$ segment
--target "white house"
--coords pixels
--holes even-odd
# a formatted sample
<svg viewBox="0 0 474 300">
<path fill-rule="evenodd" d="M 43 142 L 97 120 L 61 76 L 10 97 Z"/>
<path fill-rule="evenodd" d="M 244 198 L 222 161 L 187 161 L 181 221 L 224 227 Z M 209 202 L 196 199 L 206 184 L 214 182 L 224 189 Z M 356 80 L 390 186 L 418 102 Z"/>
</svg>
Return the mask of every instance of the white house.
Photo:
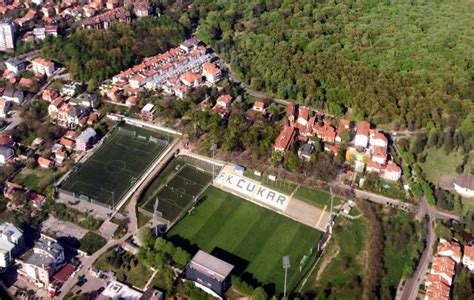
<svg viewBox="0 0 474 300">
<path fill-rule="evenodd" d="M 203 68 L 202 75 L 207 78 L 205 79 L 209 82 L 213 84 L 217 82 L 221 79 L 222 75 L 221 69 L 218 67 L 213 63 L 207 63 L 203 65 L 202 70 Z"/>
<path fill-rule="evenodd" d="M 397 181 L 400 179 L 402 171 L 400 167 L 398 165 L 391 161 L 389 161 L 383 170 L 383 173 L 382 178 L 386 180 L 393 181 Z"/>
<path fill-rule="evenodd" d="M 437 248 L 437 255 L 440 256 L 450 257 L 451 259 L 457 263 L 461 262 L 462 255 L 461 246 L 458 242 L 452 241 L 448 241 L 444 239 L 440 238 Z"/>
<path fill-rule="evenodd" d="M 474 197 L 474 174 L 466 173 L 461 175 L 457 176 L 454 182 L 454 188 L 456 192 L 465 197 Z"/>
<path fill-rule="evenodd" d="M 462 261 L 463 265 L 467 267 L 471 272 L 474 272 L 474 244 L 473 246 L 469 246 L 467 245 L 465 246 L 464 247 L 464 253 Z"/>
<path fill-rule="evenodd" d="M 386 148 L 388 145 L 388 141 L 386 137 L 383 133 L 376 131 L 370 135 L 370 143 L 372 146 L 376 146 Z"/>
<path fill-rule="evenodd" d="M 82 85 L 80 82 L 69 82 L 71 83 L 64 84 L 62 88 L 62 93 L 63 95 L 72 97 L 76 95 L 76 93 L 78 93 Z"/>
<path fill-rule="evenodd" d="M 15 256 L 18 256 L 25 247 L 23 232 L 12 224 L 7 222 L 0 225 L 0 268 L 4 268 L 10 265 L 13 261 Z"/>
<path fill-rule="evenodd" d="M 21 74 L 25 69 L 25 62 L 26 61 L 15 58 L 11 58 L 7 60 L 6 59 L 5 64 L 6 66 L 9 71 L 17 75 Z"/>
<path fill-rule="evenodd" d="M 32 68 L 35 73 L 46 74 L 44 75 L 50 76 L 54 73 L 55 69 L 55 67 L 54 62 L 51 61 L 46 59 L 40 58 L 36 58 L 32 60 Z"/>
<path fill-rule="evenodd" d="M 41 288 L 47 288 L 49 285 L 51 276 L 65 264 L 64 248 L 55 240 L 43 236 L 34 244 L 33 253 L 22 263 L 22 267 L 19 271 L 20 274 L 24 275 L 26 279 Z"/>
<path fill-rule="evenodd" d="M 356 147 L 361 147 L 366 148 L 368 144 L 369 136 L 370 125 L 371 124 L 366 121 L 362 121 L 358 123 L 357 128 L 356 134 L 354 142 Z"/>
</svg>

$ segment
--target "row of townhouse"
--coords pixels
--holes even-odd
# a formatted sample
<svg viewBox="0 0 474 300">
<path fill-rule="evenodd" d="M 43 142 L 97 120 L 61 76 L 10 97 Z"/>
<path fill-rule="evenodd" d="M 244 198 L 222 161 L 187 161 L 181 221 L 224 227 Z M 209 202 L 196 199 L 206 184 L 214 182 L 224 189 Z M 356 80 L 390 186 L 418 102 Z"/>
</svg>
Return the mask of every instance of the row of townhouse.
<svg viewBox="0 0 474 300">
<path fill-rule="evenodd" d="M 429 274 L 425 278 L 424 284 L 426 289 L 424 300 L 449 300 L 451 288 L 456 272 L 456 264 L 461 263 L 472 272 L 474 272 L 474 246 L 463 246 L 456 241 L 448 241 L 444 239 L 440 239 L 437 246 L 437 250 L 433 260 Z"/>
<path fill-rule="evenodd" d="M 64 127 L 71 128 L 75 128 L 79 126 L 93 125 L 97 120 L 99 114 L 91 111 L 98 105 L 98 100 L 96 96 L 86 93 L 82 93 L 76 97 L 68 99 L 64 97 L 60 96 L 51 101 L 48 107 L 48 113 L 52 120 Z"/>
<path fill-rule="evenodd" d="M 198 39 L 192 38 L 183 42 L 179 47 L 171 49 L 164 53 L 152 57 L 146 58 L 143 62 L 116 75 L 112 79 L 112 87 L 108 86 L 108 90 L 114 88 L 123 89 L 127 86 L 135 90 L 142 88 L 153 90 L 162 90 L 167 93 L 175 95 L 180 98 L 184 98 L 187 93 L 192 89 L 203 84 L 205 80 L 211 84 L 214 84 L 220 80 L 222 76 L 222 71 L 215 63 L 211 63 L 212 57 L 208 52 L 208 50 Z"/>
<path fill-rule="evenodd" d="M 395 181 L 399 180 L 401 173 L 401 168 L 388 158 L 388 141 L 385 135 L 381 132 L 375 129 L 371 129 L 370 123 L 366 121 L 362 121 L 357 124 L 354 132 L 350 121 L 345 119 L 340 119 L 337 129 L 333 126 L 331 120 L 322 115 L 316 114 L 310 117 L 311 111 L 309 108 L 304 106 L 300 107 L 292 102 L 287 109 L 287 121 L 275 142 L 274 147 L 275 151 L 283 152 L 287 151 L 296 139 L 305 143 L 298 151 L 300 158 L 304 160 L 309 160 L 311 154 L 314 149 L 314 138 L 317 137 L 324 143 L 324 150 L 338 156 L 340 149 L 340 145 L 343 140 L 347 141 L 349 145 L 346 155 L 346 159 L 354 163 L 357 171 L 363 171 L 367 164 L 367 172 L 375 172 L 379 173 L 381 177 L 387 180 Z"/>
</svg>

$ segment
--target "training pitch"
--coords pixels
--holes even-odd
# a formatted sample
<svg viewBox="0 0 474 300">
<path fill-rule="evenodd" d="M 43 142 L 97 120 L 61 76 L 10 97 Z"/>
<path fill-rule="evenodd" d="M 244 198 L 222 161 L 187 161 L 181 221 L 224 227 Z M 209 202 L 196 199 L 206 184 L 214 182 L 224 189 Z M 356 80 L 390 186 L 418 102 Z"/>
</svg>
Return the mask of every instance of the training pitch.
<svg viewBox="0 0 474 300">
<path fill-rule="evenodd" d="M 143 174 L 145 171 L 164 150 L 174 138 L 163 133 L 154 130 L 123 124 L 113 132 L 97 150 L 81 165 L 69 176 L 61 187 L 61 189 L 74 193 L 75 197 L 85 200 L 98 202 L 106 206 L 115 207 L 125 194 Z"/>
<path fill-rule="evenodd" d="M 276 294 L 283 292 L 284 278 L 284 271 L 282 267 L 282 257 L 286 255 L 290 257 L 291 266 L 288 272 L 288 292 L 295 288 L 316 258 L 316 247 L 321 237 L 322 233 L 312 228 L 292 220 L 277 213 L 215 188 L 209 188 L 202 196 L 195 210 L 170 229 L 167 235 L 169 239 L 181 246 L 190 248 L 194 245 L 235 265 L 242 277 L 252 276 L 269 289 L 275 288 Z M 302 271 L 300 273 L 300 263 L 304 260 Z M 306 254 L 307 258 L 303 259 Z"/>
<path fill-rule="evenodd" d="M 197 169 L 187 164 L 180 168 L 166 184 L 144 205 L 144 209 L 150 212 L 154 212 L 155 199 L 158 199 L 158 206 L 157 210 L 164 219 L 174 222 L 179 217 L 183 211 L 187 209 L 190 204 L 203 190 L 207 184 L 211 182 L 212 175 L 206 172 Z"/>
</svg>

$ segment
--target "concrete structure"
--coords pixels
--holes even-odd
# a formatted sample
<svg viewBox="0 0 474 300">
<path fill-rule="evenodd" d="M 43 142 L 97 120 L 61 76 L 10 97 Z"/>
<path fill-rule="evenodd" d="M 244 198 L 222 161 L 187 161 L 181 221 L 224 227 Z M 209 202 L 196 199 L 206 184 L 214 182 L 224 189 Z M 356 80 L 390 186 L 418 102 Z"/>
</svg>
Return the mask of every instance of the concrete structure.
<svg viewBox="0 0 474 300">
<path fill-rule="evenodd" d="M 0 225 L 0 268 L 5 268 L 9 266 L 13 261 L 14 257 L 18 256 L 24 249 L 25 245 L 24 239 L 23 232 L 12 224 L 7 222 Z"/>
<path fill-rule="evenodd" d="M 4 146 L 0 146 L 0 165 L 2 165 L 6 163 L 12 158 L 14 157 L 14 153 L 13 149 Z"/>
<path fill-rule="evenodd" d="M 102 293 L 102 296 L 105 297 L 113 299 L 126 299 L 130 300 L 141 299 L 142 295 L 144 294 L 128 286 L 123 283 L 116 281 L 110 281 Z"/>
<path fill-rule="evenodd" d="M 454 188 L 456 192 L 463 196 L 468 197 L 474 197 L 474 174 L 473 174 L 468 173 L 457 176 L 454 182 Z"/>
<path fill-rule="evenodd" d="M 51 76 L 55 70 L 55 66 L 53 62 L 49 60 L 41 58 L 36 58 L 32 60 L 32 68 L 35 73 L 46 74 L 44 75 Z"/>
<path fill-rule="evenodd" d="M 222 296 L 229 287 L 230 285 L 230 275 L 234 267 L 234 266 L 226 262 L 203 251 L 199 250 L 187 266 L 186 269 L 186 278 L 197 283 L 199 287 L 203 287 L 204 290 L 209 289 Z"/>
<path fill-rule="evenodd" d="M 1 23 L 0 24 L 0 51 L 3 51 L 14 50 L 15 46 L 15 34 L 16 28 L 13 22 L 3 22 Z"/>
</svg>

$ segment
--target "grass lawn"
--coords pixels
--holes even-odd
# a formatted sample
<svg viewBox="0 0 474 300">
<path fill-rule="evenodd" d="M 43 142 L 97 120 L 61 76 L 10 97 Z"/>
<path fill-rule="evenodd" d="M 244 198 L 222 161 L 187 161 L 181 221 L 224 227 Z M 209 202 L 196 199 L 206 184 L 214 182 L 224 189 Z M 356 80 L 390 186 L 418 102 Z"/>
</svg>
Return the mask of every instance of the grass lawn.
<svg viewBox="0 0 474 300">
<path fill-rule="evenodd" d="M 139 211 L 138 209 L 137 216 L 138 228 L 140 228 L 144 226 L 150 221 L 151 217 L 144 213 Z"/>
<path fill-rule="evenodd" d="M 329 210 L 331 199 L 330 193 L 320 190 L 313 189 L 303 186 L 299 186 L 293 197 L 297 199 L 312 205 L 323 209 L 326 205 Z M 343 200 L 335 196 L 333 204 L 334 206 L 342 204 Z"/>
<path fill-rule="evenodd" d="M 245 176 L 252 179 L 256 180 L 260 182 L 265 186 L 274 190 L 280 192 L 284 194 L 289 195 L 297 188 L 297 184 L 283 180 L 278 179 L 274 181 L 270 180 L 264 173 L 262 176 L 257 176 L 250 170 L 246 170 L 244 173 Z"/>
<path fill-rule="evenodd" d="M 318 299 L 362 299 L 362 285 L 361 281 L 364 276 L 363 263 L 362 261 L 365 242 L 368 235 L 366 221 L 362 218 L 355 220 L 351 220 L 339 218 L 337 227 L 335 228 L 332 239 L 327 247 L 323 258 L 315 269 L 303 289 L 306 294 Z M 318 281 L 316 281 L 316 276 L 324 257 L 332 257 L 328 265 L 327 264 Z"/>
<path fill-rule="evenodd" d="M 129 189 L 142 175 L 153 162 L 163 151 L 173 138 L 153 130 L 127 125 L 120 125 L 119 129 L 112 133 L 103 144 L 80 167 L 78 171 L 73 172 L 62 185 L 61 188 L 74 193 L 78 196 L 88 197 L 105 204 L 114 206 L 124 195 Z M 134 131 L 137 135 L 130 135 L 127 131 Z M 158 139 L 158 142 L 151 141 L 151 138 Z"/>
<path fill-rule="evenodd" d="M 144 288 L 147 282 L 153 273 L 150 269 L 132 255 L 127 252 L 123 250 L 120 255 L 121 255 L 120 261 L 115 262 L 116 255 L 114 247 L 107 252 L 102 255 L 97 261 L 95 265 L 97 268 L 105 272 L 112 271 L 116 273 L 116 276 L 119 281 L 123 281 L 139 288 Z M 134 265 L 132 264 L 131 260 L 135 260 Z"/>
<path fill-rule="evenodd" d="M 448 154 L 441 148 L 438 149 L 434 148 L 429 148 L 425 151 L 426 155 L 426 159 L 424 163 L 420 164 L 421 168 L 426 174 L 428 180 L 435 184 L 438 184 L 438 181 L 441 174 L 456 175 L 456 167 L 462 162 L 463 156 L 459 151 L 453 151 Z"/>
<path fill-rule="evenodd" d="M 95 252 L 101 248 L 105 245 L 107 241 L 101 236 L 97 234 L 92 232 L 88 232 L 80 241 L 80 245 L 79 249 L 83 251 L 88 253 L 90 255 Z"/>
<path fill-rule="evenodd" d="M 315 248 L 323 233 L 264 208 L 230 194 L 214 188 L 209 188 L 202 196 L 202 201 L 196 208 L 195 212 L 183 219 L 168 232 L 168 238 L 179 245 L 196 251 L 196 246 L 205 251 L 225 258 L 236 266 L 238 273 L 243 272 L 242 277 L 247 279 L 251 276 L 270 290 L 277 294 L 283 290 L 284 274 L 281 265 L 283 255 L 290 255 L 291 267 L 288 272 L 288 290 L 290 291 L 298 284 L 306 270 L 300 273 L 299 268 L 299 263 L 304 255 L 309 254 L 311 248 Z M 308 261 L 314 260 L 316 255 L 314 250 L 313 254 Z M 307 263 L 304 268 L 308 268 L 311 264 Z"/>
</svg>

